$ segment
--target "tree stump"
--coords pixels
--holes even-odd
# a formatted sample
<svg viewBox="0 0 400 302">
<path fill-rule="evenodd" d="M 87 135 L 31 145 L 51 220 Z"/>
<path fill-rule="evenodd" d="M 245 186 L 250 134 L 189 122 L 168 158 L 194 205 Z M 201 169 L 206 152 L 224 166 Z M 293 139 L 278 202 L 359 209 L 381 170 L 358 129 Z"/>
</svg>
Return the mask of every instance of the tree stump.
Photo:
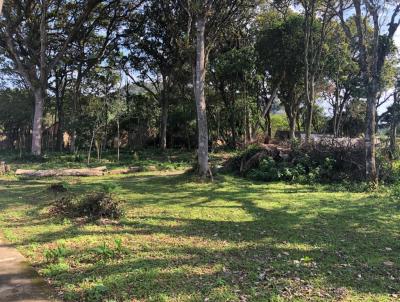
<svg viewBox="0 0 400 302">
<path fill-rule="evenodd" d="M 0 164 L 0 175 L 3 175 L 9 172 L 10 172 L 10 167 L 3 161 L 1 161 Z"/>
</svg>

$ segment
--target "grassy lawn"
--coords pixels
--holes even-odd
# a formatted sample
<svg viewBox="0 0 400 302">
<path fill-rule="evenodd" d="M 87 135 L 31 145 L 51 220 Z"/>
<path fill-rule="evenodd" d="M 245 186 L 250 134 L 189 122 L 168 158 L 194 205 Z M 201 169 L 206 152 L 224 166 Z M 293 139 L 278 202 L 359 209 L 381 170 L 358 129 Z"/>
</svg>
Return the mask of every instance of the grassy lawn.
<svg viewBox="0 0 400 302">
<path fill-rule="evenodd" d="M 400 204 L 385 193 L 366 193 L 336 192 L 322 186 L 291 185 L 282 183 L 263 184 L 223 175 L 217 177 L 214 183 L 202 184 L 193 181 L 181 171 L 164 171 L 160 172 L 145 172 L 133 175 L 118 175 L 93 178 L 65 178 L 71 191 L 78 193 L 94 190 L 106 183 L 118 184 L 117 195 L 125 200 L 126 216 L 119 224 L 89 224 L 53 217 L 48 214 L 49 205 L 56 197 L 47 190 L 48 184 L 58 180 L 20 180 L 12 176 L 0 177 L 0 228 L 8 239 L 13 242 L 37 269 L 63 296 L 66 301 L 345 301 L 398 301 L 400 297 Z M 63 260 L 52 264 L 46 257 L 48 251 L 58 247 L 67 251 Z"/>
</svg>

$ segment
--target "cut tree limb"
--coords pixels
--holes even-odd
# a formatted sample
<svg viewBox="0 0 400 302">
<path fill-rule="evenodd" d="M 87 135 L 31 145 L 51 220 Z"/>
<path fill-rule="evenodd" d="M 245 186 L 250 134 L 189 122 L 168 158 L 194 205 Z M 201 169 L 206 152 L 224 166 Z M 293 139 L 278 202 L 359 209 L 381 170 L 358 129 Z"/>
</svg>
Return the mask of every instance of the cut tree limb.
<svg viewBox="0 0 400 302">
<path fill-rule="evenodd" d="M 16 175 L 32 177 L 44 177 L 67 176 L 100 176 L 104 175 L 107 169 L 106 167 L 99 167 L 95 168 L 91 168 L 73 169 L 60 169 L 38 170 L 28 170 L 20 169 L 16 170 Z"/>
</svg>

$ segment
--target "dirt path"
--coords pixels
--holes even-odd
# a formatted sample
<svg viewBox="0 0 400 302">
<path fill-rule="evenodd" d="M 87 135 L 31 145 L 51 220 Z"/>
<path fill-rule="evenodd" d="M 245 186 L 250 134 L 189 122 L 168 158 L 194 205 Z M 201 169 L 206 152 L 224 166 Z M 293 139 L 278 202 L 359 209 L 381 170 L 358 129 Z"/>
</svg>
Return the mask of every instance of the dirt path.
<svg viewBox="0 0 400 302">
<path fill-rule="evenodd" d="M 27 264 L 26 260 L 15 248 L 8 244 L 0 234 L 0 302 L 54 302 L 58 300 L 49 298 L 51 295 L 48 287 L 44 280 L 39 277 L 32 267 Z"/>
</svg>

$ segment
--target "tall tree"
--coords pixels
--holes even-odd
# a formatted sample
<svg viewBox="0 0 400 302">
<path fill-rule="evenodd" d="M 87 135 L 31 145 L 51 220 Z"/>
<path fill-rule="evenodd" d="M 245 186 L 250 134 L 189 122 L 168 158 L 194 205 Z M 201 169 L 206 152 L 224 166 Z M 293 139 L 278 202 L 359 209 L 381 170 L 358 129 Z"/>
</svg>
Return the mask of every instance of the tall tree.
<svg viewBox="0 0 400 302">
<path fill-rule="evenodd" d="M 253 7 L 254 0 L 236 0 L 232 1 L 226 0 L 217 1 L 211 0 L 193 0 L 185 1 L 181 0 L 182 5 L 188 13 L 188 29 L 191 29 L 191 23 L 195 21 L 195 32 L 196 40 L 195 47 L 194 90 L 197 114 L 198 142 L 198 160 L 199 176 L 205 179 L 210 171 L 208 160 L 208 130 L 205 91 L 205 83 L 207 66 L 209 53 L 214 46 L 216 41 L 221 37 L 221 33 L 229 26 L 231 26 L 240 19 L 248 17 L 249 9 Z"/>
<path fill-rule="evenodd" d="M 15 71 L 21 76 L 34 95 L 35 105 L 33 123 L 31 152 L 35 155 L 41 155 L 42 125 L 45 99 L 47 94 L 48 78 L 50 73 L 62 59 L 71 43 L 77 38 L 81 28 L 92 12 L 103 0 L 96 0 L 78 1 L 72 4 L 68 1 L 45 0 L 37 1 L 24 1 L 10 0 L 3 6 L 3 14 L 0 18 L 0 51 L 4 52 L 13 63 Z"/>
<path fill-rule="evenodd" d="M 304 94 L 304 79 L 300 76 L 304 71 L 304 62 L 302 54 L 304 53 L 303 30 L 304 17 L 295 13 L 288 13 L 285 19 L 273 14 L 267 17 L 267 22 L 263 24 L 257 39 L 256 48 L 258 55 L 258 66 L 260 74 L 264 77 L 269 85 L 269 87 L 262 90 L 262 97 L 267 105 L 264 110 L 265 114 L 271 106 L 274 99 L 278 97 L 284 107 L 289 123 L 289 139 L 295 139 L 296 122 L 298 118 L 302 97 Z"/>
<path fill-rule="evenodd" d="M 306 141 L 309 142 L 311 134 L 313 117 L 312 116 L 316 99 L 316 85 L 321 75 L 323 51 L 325 40 L 330 28 L 331 21 L 334 16 L 330 10 L 330 8 L 325 1 L 317 0 L 299 0 L 302 6 L 304 11 L 304 81 L 306 105 L 306 116 L 305 123 Z"/>
<path fill-rule="evenodd" d="M 168 112 L 171 101 L 173 88 L 176 84 L 176 78 L 181 66 L 185 63 L 185 56 L 182 54 L 185 50 L 185 34 L 187 22 L 187 15 L 181 8 L 179 1 L 163 0 L 150 0 L 145 4 L 141 13 L 131 17 L 131 21 L 128 28 L 125 32 L 125 47 L 130 51 L 125 55 L 124 69 L 126 73 L 135 85 L 139 86 L 146 91 L 160 103 L 160 129 L 159 133 L 161 149 L 165 150 L 167 146 L 167 134 Z M 136 22 L 139 17 L 140 21 Z"/>
<path fill-rule="evenodd" d="M 382 83 L 382 71 L 387 57 L 390 52 L 393 45 L 393 37 L 397 30 L 400 23 L 399 19 L 400 5 L 397 1 L 369 0 L 352 0 L 350 3 L 339 0 L 334 8 L 337 15 L 348 38 L 358 53 L 358 63 L 360 68 L 363 85 L 366 91 L 367 99 L 365 140 L 366 172 L 366 177 L 369 182 L 375 185 L 379 184 L 376 163 L 376 118 L 377 112 L 378 96 Z M 355 23 L 355 29 L 351 28 L 346 21 L 348 18 L 353 18 Z"/>
</svg>

